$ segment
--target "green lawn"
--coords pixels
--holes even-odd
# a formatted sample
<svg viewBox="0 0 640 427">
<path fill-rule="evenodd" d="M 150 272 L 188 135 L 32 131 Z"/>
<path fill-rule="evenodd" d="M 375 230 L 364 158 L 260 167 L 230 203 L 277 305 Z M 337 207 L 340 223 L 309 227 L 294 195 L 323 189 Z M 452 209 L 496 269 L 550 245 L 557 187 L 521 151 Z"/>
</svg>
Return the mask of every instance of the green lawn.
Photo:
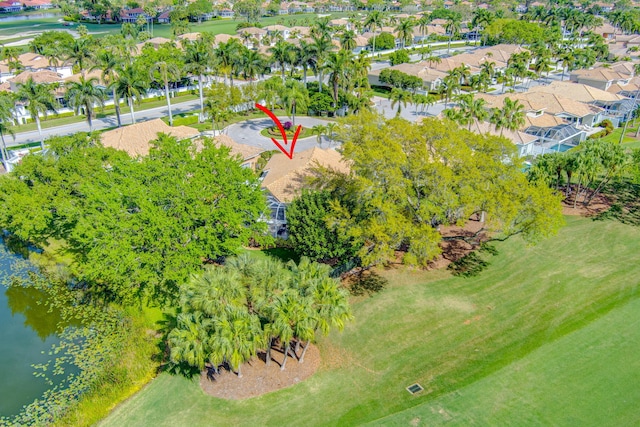
<svg viewBox="0 0 640 427">
<path fill-rule="evenodd" d="M 319 343 L 324 365 L 311 379 L 290 388 L 238 403 L 205 396 L 196 382 L 164 373 L 113 412 L 101 425 L 120 426 L 282 425 L 284 417 L 292 417 L 300 425 L 351 425 L 371 422 L 388 423 L 383 417 L 398 413 L 389 423 L 404 423 L 424 416 L 428 424 L 439 421 L 440 410 L 461 424 L 493 424 L 494 407 L 498 424 L 525 425 L 537 424 L 574 425 L 594 424 L 629 425 L 638 400 L 638 359 L 626 360 L 640 351 L 637 266 L 640 261 L 640 229 L 610 221 L 597 222 L 571 217 L 559 235 L 531 248 L 516 238 L 497 245 L 501 253 L 492 260 L 492 265 L 475 279 L 451 278 L 446 271 L 425 272 L 406 269 L 382 272 L 391 280 L 387 289 L 371 297 L 362 297 L 354 302 L 355 320 L 341 333 L 334 333 Z M 418 381 L 426 390 L 413 397 L 404 388 Z M 537 399 L 546 398 L 550 408 L 539 406 Z M 517 421 L 510 420 L 508 411 L 517 412 Z M 622 391 L 612 392 L 614 382 Z M 586 390 L 595 396 L 585 397 Z"/>
<path fill-rule="evenodd" d="M 640 401 L 640 360 L 637 355 L 640 344 L 640 299 L 635 299 L 583 328 L 535 351 L 526 357 L 490 376 L 442 397 L 375 422 L 379 425 L 420 425 L 433 426 L 442 424 L 463 426 L 478 425 L 522 426 L 527 425 L 601 426 L 610 425 L 638 425 L 640 418 L 636 407 L 629 403 Z"/>
<path fill-rule="evenodd" d="M 67 27 L 62 25 L 58 20 L 62 18 L 62 14 L 58 17 L 52 18 L 41 18 L 22 21 L 4 22 L 0 22 L 0 36 L 8 36 L 25 32 L 42 32 L 52 30 L 74 29 L 80 24 L 85 25 L 89 32 L 99 37 L 101 35 L 120 32 L 121 24 L 108 24 L 76 23 L 72 26 Z M 214 34 L 236 34 L 236 26 L 243 20 L 217 19 L 200 23 L 191 23 L 189 30 L 191 32 L 210 32 Z M 301 15 L 278 16 L 263 18 L 259 19 L 263 26 L 281 23 L 288 26 L 298 25 L 302 25 L 305 19 L 311 22 L 318 18 L 316 14 L 299 14 Z M 171 28 L 169 24 L 154 24 L 153 31 L 153 36 L 159 36 L 168 38 L 172 38 Z M 348 13 L 332 13 L 332 18 L 345 17 Z M 15 41 L 25 37 L 11 38 L 11 41 Z"/>
</svg>

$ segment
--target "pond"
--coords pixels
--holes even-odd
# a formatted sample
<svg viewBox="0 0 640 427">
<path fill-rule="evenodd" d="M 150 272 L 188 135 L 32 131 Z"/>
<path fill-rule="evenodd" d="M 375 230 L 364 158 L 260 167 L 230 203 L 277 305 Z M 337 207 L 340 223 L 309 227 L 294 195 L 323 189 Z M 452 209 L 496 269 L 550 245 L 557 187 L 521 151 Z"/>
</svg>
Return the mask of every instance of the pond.
<svg viewBox="0 0 640 427">
<path fill-rule="evenodd" d="M 12 22 L 30 20 L 38 20 L 46 18 L 53 18 L 61 16 L 60 13 L 39 13 L 35 14 L 23 15 L 18 15 L 0 16 L 0 22 Z"/>
<path fill-rule="evenodd" d="M 8 287 L 0 285 L 0 342 L 2 346 L 0 353 L 0 376 L 2 383 L 0 390 L 0 416 L 9 416 L 17 414 L 23 406 L 38 398 L 51 386 L 42 378 L 34 376 L 33 364 L 43 363 L 52 358 L 47 354 L 52 345 L 58 343 L 58 327 L 61 316 L 59 311 L 51 311 L 43 304 L 47 295 L 39 290 L 22 286 Z M 22 258 L 9 252 L 1 239 L 0 241 L 0 278 L 5 279 L 15 274 L 14 269 Z"/>
</svg>

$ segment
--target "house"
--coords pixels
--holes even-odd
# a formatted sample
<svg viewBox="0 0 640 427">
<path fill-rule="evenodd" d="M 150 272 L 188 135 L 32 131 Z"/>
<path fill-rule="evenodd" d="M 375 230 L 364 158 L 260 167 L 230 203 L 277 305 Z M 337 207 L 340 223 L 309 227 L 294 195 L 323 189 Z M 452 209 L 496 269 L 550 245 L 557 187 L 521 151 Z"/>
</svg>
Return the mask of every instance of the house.
<svg viewBox="0 0 640 427">
<path fill-rule="evenodd" d="M 22 4 L 23 4 L 25 8 L 35 9 L 39 10 L 50 9 L 54 7 L 51 0 L 22 0 Z"/>
<path fill-rule="evenodd" d="M 232 19 L 235 17 L 235 13 L 233 10 L 226 8 L 224 8 L 217 12 L 217 15 L 222 18 L 227 18 Z"/>
<path fill-rule="evenodd" d="M 8 80 L 12 92 L 16 92 L 23 83 L 27 82 L 31 77 L 35 83 L 41 84 L 45 84 L 56 83 L 62 81 L 62 76 L 59 74 L 49 70 L 41 70 L 37 71 L 24 71 L 16 76 Z"/>
<path fill-rule="evenodd" d="M 121 22 L 126 23 L 131 23 L 136 24 L 139 16 L 143 16 L 147 22 L 151 22 L 151 17 L 145 13 L 143 9 L 138 7 L 139 8 L 128 9 L 124 9 L 120 11 L 120 16 Z"/>
<path fill-rule="evenodd" d="M 18 12 L 22 10 L 22 3 L 18 1 L 4 1 L 0 2 L 0 13 L 7 13 Z"/>
<path fill-rule="evenodd" d="M 627 85 L 632 77 L 632 75 L 620 73 L 610 68 L 598 67 L 599 68 L 577 70 L 570 73 L 570 81 L 576 83 L 583 84 L 606 91 L 614 84 L 622 86 Z"/>
<path fill-rule="evenodd" d="M 333 149 L 322 149 L 315 147 L 311 149 L 297 153 L 290 159 L 282 153 L 275 153 L 265 166 L 261 177 L 263 189 L 268 193 L 267 198 L 269 208 L 271 212 L 270 217 L 266 221 L 269 227 L 269 232 L 275 237 L 287 238 L 286 223 L 286 205 L 292 201 L 294 197 L 300 194 L 305 186 L 305 178 L 313 174 L 313 168 L 319 165 L 345 173 L 349 173 L 349 167 L 338 152 Z"/>
<path fill-rule="evenodd" d="M 442 83 L 442 81 L 447 75 L 447 73 L 428 66 L 426 61 L 415 63 L 416 64 L 408 63 L 400 64 L 386 68 L 390 70 L 397 70 L 401 72 L 412 76 L 416 76 L 422 79 L 425 90 L 429 92 L 436 92 Z M 385 84 L 380 82 L 379 77 L 382 70 L 378 69 L 379 70 L 373 70 L 368 73 L 368 78 L 371 85 L 381 86 L 385 86 Z"/>
<path fill-rule="evenodd" d="M 494 125 L 485 121 L 474 120 L 474 123 L 471 124 L 471 131 L 483 135 L 489 134 L 495 136 L 500 136 L 511 140 L 517 148 L 518 155 L 522 157 L 527 156 L 532 156 L 537 154 L 536 145 L 540 140 L 537 136 L 520 131 L 513 131 L 506 129 L 496 130 Z"/>
<path fill-rule="evenodd" d="M 144 156 L 148 155 L 151 141 L 158 139 L 158 134 L 162 133 L 170 135 L 180 139 L 191 139 L 200 135 L 200 132 L 193 128 L 185 126 L 179 126 L 171 127 L 159 118 L 144 122 L 140 122 L 108 131 L 101 134 L 102 144 L 106 147 L 110 147 L 127 152 L 132 157 Z"/>
<path fill-rule="evenodd" d="M 282 35 L 283 39 L 285 40 L 289 39 L 291 31 L 292 30 L 288 27 L 281 25 L 270 25 L 263 28 L 267 31 L 267 34 L 271 37 L 278 34 Z"/>
<path fill-rule="evenodd" d="M 238 143 L 228 135 L 221 134 L 213 137 L 211 140 L 216 147 L 225 147 L 229 149 L 229 154 L 236 157 L 240 161 L 240 165 L 245 168 L 256 169 L 256 165 L 261 154 L 265 151 L 264 148 L 256 147 L 250 145 Z M 204 146 L 204 141 L 198 137 L 194 142 L 195 150 L 200 151 Z"/>
<path fill-rule="evenodd" d="M 264 167 L 262 179 L 262 187 L 280 202 L 287 203 L 291 202 L 296 196 L 300 194 L 305 186 L 304 179 L 313 174 L 313 168 L 319 165 L 331 168 L 344 173 L 349 173 L 349 166 L 344 162 L 342 157 L 338 152 L 333 149 L 322 149 L 314 146 L 314 148 L 297 153 L 290 159 L 282 153 L 278 153 L 274 154 Z"/>
<path fill-rule="evenodd" d="M 161 24 L 166 24 L 170 23 L 170 15 L 171 11 L 166 11 L 162 13 L 157 17 L 157 22 Z"/>
<path fill-rule="evenodd" d="M 633 110 L 634 101 L 621 95 L 615 94 L 583 84 L 568 82 L 559 82 L 555 81 L 549 85 L 543 86 L 536 86 L 530 89 L 529 93 L 542 92 L 551 93 L 589 105 L 598 107 L 603 110 L 599 118 L 600 121 L 606 119 L 610 120 L 615 126 L 619 126 L 630 118 Z"/>
</svg>

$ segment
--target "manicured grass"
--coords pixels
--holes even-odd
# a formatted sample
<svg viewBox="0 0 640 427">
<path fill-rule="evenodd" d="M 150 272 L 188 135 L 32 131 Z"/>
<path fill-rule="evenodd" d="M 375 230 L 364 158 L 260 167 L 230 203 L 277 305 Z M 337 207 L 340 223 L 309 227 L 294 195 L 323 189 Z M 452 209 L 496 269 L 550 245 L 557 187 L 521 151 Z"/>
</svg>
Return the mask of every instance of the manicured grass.
<svg viewBox="0 0 640 427">
<path fill-rule="evenodd" d="M 269 138 L 275 137 L 276 138 L 282 138 L 280 132 L 276 128 L 276 132 L 270 132 L 269 127 L 264 129 L 259 132 L 263 136 Z M 303 127 L 298 136 L 299 140 L 300 139 L 306 138 L 314 136 L 312 129 L 307 127 Z M 292 133 L 290 130 L 287 134 L 288 138 L 293 138 L 294 134 L 295 134 L 295 130 Z"/>
<path fill-rule="evenodd" d="M 524 396 L 527 390 L 536 390 L 536 395 L 553 399 L 556 383 L 546 380 L 554 377 L 571 358 L 559 358 L 563 349 L 574 346 L 588 350 L 591 345 L 607 350 L 591 352 L 593 363 L 577 366 L 565 376 L 564 407 L 575 406 L 576 417 L 588 409 L 580 403 L 585 387 L 597 394 L 599 403 L 588 410 L 596 413 L 610 425 L 628 425 L 629 417 L 636 409 L 637 391 L 624 401 L 612 389 L 612 382 L 592 380 L 598 365 L 612 363 L 603 374 L 627 379 L 628 384 L 637 384 L 638 363 L 621 363 L 630 354 L 637 354 L 639 350 L 637 321 L 626 315 L 627 323 L 616 321 L 617 310 L 630 302 L 637 308 L 638 287 L 637 268 L 640 257 L 640 229 L 610 221 L 570 218 L 560 234 L 533 247 L 516 238 L 496 245 L 501 253 L 491 260 L 492 265 L 478 277 L 467 279 L 452 277 L 445 271 L 424 272 L 407 269 L 383 271 L 390 283 L 381 293 L 355 300 L 353 308 L 355 318 L 342 333 L 333 333 L 319 343 L 323 359 L 323 366 L 313 377 L 290 388 L 240 402 L 226 401 L 206 396 L 196 382 L 164 373 L 138 394 L 115 410 L 101 425 L 106 426 L 151 425 L 282 425 L 283 414 L 289 414 L 300 425 L 352 425 L 377 420 L 412 407 L 426 413 L 430 407 L 474 387 L 497 399 L 486 404 L 494 405 L 508 398 L 502 390 L 501 373 L 509 369 L 524 371 L 509 386 Z M 563 399 L 558 400 L 548 414 L 534 403 L 525 401 L 512 405 L 524 422 L 512 422 L 505 416 L 503 424 L 562 424 L 561 412 Z M 413 397 L 404 388 L 418 381 L 426 390 Z M 459 420 L 464 423 L 464 404 L 461 400 Z M 631 340 L 619 349 L 625 336 Z"/>
<path fill-rule="evenodd" d="M 571 426 L 637 425 L 639 418 L 637 409 L 628 403 L 640 401 L 640 359 L 636 356 L 640 345 L 640 300 L 636 299 L 583 328 L 557 341 L 546 345 L 519 361 L 488 377 L 440 398 L 377 421 L 376 425 L 408 425 L 412 422 L 430 426 L 445 424 L 462 426 L 477 425 L 542 425 Z"/>
</svg>

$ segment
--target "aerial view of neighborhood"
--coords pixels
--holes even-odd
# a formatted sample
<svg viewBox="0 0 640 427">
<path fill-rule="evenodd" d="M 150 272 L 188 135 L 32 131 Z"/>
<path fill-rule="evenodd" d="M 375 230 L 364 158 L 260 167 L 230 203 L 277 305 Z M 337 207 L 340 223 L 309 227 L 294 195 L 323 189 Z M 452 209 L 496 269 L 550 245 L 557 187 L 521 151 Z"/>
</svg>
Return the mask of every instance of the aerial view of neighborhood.
<svg viewBox="0 0 640 427">
<path fill-rule="evenodd" d="M 2 0 L 0 8 L 0 427 L 45 426 L 360 426 L 640 426 L 640 25 L 640 2 L 592 0 Z"/>
</svg>

